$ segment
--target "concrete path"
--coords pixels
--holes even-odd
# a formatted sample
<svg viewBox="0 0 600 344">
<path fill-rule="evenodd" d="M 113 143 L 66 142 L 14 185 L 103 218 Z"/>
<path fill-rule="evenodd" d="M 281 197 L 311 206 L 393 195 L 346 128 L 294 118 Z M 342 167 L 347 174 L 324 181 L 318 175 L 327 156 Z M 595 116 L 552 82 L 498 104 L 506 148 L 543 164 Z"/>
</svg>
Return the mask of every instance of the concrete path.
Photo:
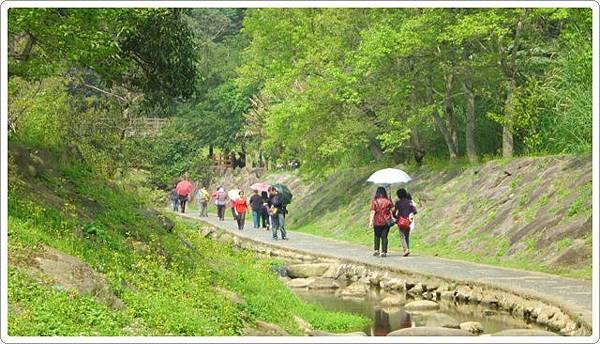
<svg viewBox="0 0 600 344">
<path fill-rule="evenodd" d="M 239 231 L 234 221 L 230 219 L 219 221 L 215 216 L 211 215 L 207 218 L 199 218 L 197 213 L 190 213 L 183 216 L 200 220 L 239 236 L 249 238 L 278 247 L 289 248 L 312 254 L 371 264 L 419 274 L 429 274 L 449 279 L 478 282 L 544 299 L 561 306 L 576 314 L 580 314 L 584 320 L 591 324 L 592 304 L 592 282 L 559 277 L 548 274 L 505 268 L 428 256 L 421 256 L 416 252 L 407 257 L 403 257 L 400 253 L 391 251 L 386 258 L 373 257 L 371 247 L 363 246 L 288 230 L 288 240 L 273 240 L 271 231 L 266 231 L 252 228 L 252 217 L 246 219 L 246 227 L 243 231 Z"/>
</svg>

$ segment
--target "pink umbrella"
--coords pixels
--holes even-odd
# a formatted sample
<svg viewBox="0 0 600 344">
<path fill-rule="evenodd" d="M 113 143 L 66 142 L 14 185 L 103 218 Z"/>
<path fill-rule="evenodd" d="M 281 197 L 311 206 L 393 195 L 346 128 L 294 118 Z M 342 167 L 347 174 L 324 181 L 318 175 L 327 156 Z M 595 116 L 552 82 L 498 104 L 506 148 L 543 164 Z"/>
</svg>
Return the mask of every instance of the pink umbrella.
<svg viewBox="0 0 600 344">
<path fill-rule="evenodd" d="M 264 191 L 265 192 L 269 190 L 270 185 L 264 182 L 259 182 L 250 186 L 250 187 L 252 190 L 256 190 L 262 192 Z"/>
</svg>

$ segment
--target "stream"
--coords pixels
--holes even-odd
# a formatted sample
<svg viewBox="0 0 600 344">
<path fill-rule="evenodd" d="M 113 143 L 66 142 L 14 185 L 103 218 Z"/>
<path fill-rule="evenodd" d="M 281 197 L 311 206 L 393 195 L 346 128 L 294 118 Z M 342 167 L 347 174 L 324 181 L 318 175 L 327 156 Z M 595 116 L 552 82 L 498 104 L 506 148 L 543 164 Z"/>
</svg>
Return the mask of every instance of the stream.
<svg viewBox="0 0 600 344">
<path fill-rule="evenodd" d="M 334 292 L 328 291 L 301 289 L 292 289 L 301 299 L 307 302 L 320 305 L 326 310 L 362 314 L 373 320 L 370 326 L 363 330 L 370 336 L 384 336 L 393 331 L 405 328 L 425 326 L 441 326 L 436 324 L 439 320 L 435 315 L 442 313 L 451 317 L 459 323 L 470 321 L 475 321 L 481 323 L 484 334 L 489 334 L 508 329 L 538 329 L 543 330 L 544 328 L 535 324 L 527 324 L 524 320 L 516 318 L 507 313 L 493 311 L 481 306 L 469 304 L 451 304 L 441 303 L 439 311 L 429 312 L 407 312 L 401 307 L 396 306 L 390 307 L 384 307 L 379 305 L 381 299 L 391 294 L 373 288 L 365 297 L 351 298 L 336 296 Z M 407 303 L 413 300 L 405 297 Z"/>
</svg>

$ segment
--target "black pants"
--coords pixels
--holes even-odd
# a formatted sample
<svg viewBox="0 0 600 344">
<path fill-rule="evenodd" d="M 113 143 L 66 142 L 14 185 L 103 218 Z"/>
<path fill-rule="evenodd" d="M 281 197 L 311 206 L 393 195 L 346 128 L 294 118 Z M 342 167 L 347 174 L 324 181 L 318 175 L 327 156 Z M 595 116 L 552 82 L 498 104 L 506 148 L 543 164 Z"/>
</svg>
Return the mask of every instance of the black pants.
<svg viewBox="0 0 600 344">
<path fill-rule="evenodd" d="M 221 221 L 222 220 L 224 219 L 225 208 L 225 205 L 217 205 L 217 209 L 218 217 Z"/>
<path fill-rule="evenodd" d="M 185 209 L 187 201 L 188 201 L 188 197 L 187 196 L 183 196 L 179 195 L 179 201 L 182 213 L 185 213 Z"/>
<path fill-rule="evenodd" d="M 263 209 L 261 209 L 261 216 L 262 228 L 268 228 L 269 226 L 269 215 L 267 210 Z"/>
<path fill-rule="evenodd" d="M 245 220 L 245 213 L 239 213 L 238 216 L 235 217 L 238 225 L 238 229 L 241 230 L 245 229 L 244 228 Z"/>
<path fill-rule="evenodd" d="M 382 252 L 383 253 L 387 253 L 388 241 L 388 239 L 389 227 L 385 225 L 381 226 L 374 226 L 374 249 L 375 251 L 379 251 L 380 243 L 381 240 Z"/>
</svg>

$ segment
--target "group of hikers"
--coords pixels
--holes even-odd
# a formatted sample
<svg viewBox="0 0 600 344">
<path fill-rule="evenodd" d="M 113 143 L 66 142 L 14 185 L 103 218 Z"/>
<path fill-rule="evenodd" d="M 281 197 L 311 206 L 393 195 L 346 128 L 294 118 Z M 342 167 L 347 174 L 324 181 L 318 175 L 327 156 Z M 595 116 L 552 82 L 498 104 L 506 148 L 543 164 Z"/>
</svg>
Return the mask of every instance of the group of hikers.
<svg viewBox="0 0 600 344">
<path fill-rule="evenodd" d="M 191 194 L 198 205 L 200 217 L 208 217 L 208 204 L 212 201 L 217 209 L 217 216 L 220 221 L 225 221 L 226 206 L 230 206 L 233 219 L 237 222 L 238 230 L 244 230 L 246 214 L 250 208 L 252 215 L 254 229 L 271 230 L 273 239 L 278 240 L 278 232 L 281 232 L 281 240 L 287 240 L 287 233 L 285 229 L 285 219 L 288 212 L 284 198 L 278 189 L 270 185 L 266 191 L 255 190 L 248 201 L 243 190 L 236 195 L 230 196 L 223 186 L 217 187 L 216 191 L 210 195 L 205 186 L 195 190 L 186 173 L 181 181 L 175 185 L 170 194 L 173 210 L 184 213 Z M 414 229 L 414 217 L 417 213 L 415 205 L 410 194 L 403 188 L 398 189 L 396 194 L 398 198 L 394 204 L 388 196 L 386 189 L 380 186 L 376 191 L 374 198 L 371 202 L 369 222 L 369 228 L 373 228 L 374 236 L 374 256 L 386 257 L 388 250 L 388 235 L 393 226 L 398 226 L 404 256 L 408 256 L 410 252 L 409 243 L 410 232 Z"/>
<path fill-rule="evenodd" d="M 244 230 L 245 225 L 246 213 L 251 209 L 253 221 L 253 229 L 259 229 L 261 228 L 265 231 L 272 231 L 272 236 L 274 240 L 278 240 L 278 234 L 280 231 L 282 240 L 288 240 L 285 228 L 285 218 L 287 214 L 287 204 L 277 188 L 270 186 L 267 191 L 263 191 L 253 190 L 253 194 L 248 201 L 243 190 L 232 198 L 222 185 L 217 187 L 216 191 L 210 194 L 204 185 L 195 191 L 192 183 L 188 181 L 188 176 L 184 175 L 183 180 L 174 185 L 170 193 L 170 198 L 173 211 L 178 212 L 185 213 L 186 205 L 192 195 L 193 200 L 197 203 L 200 217 L 208 217 L 208 205 L 211 201 L 215 204 L 217 211 L 217 216 L 220 221 L 225 221 L 226 207 L 229 205 L 233 219 L 237 222 L 237 226 L 239 230 Z"/>
</svg>

